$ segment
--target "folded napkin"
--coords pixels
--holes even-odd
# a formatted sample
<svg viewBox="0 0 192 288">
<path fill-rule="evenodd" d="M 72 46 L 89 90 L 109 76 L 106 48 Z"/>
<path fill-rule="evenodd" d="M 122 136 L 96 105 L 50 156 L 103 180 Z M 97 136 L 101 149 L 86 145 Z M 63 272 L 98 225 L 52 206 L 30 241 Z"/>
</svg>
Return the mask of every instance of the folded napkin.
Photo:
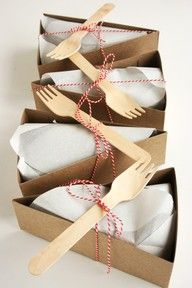
<svg viewBox="0 0 192 288">
<path fill-rule="evenodd" d="M 133 200 L 120 203 L 114 208 L 111 210 L 123 221 L 123 232 L 120 239 L 121 239 L 133 244 L 143 250 L 158 256 L 163 257 L 168 256 L 169 249 L 172 245 L 173 237 L 172 236 L 175 215 L 174 204 L 171 192 L 171 187 L 168 183 L 164 184 L 150 185 L 144 188 L 143 192 Z M 65 186 L 52 189 L 36 198 L 31 205 L 33 208 L 53 213 L 56 215 L 74 222 L 94 204 L 88 201 L 77 199 L 71 196 L 67 191 Z M 90 193 L 86 187 L 82 185 L 76 185 L 71 187 L 71 191 L 76 195 L 86 197 L 90 197 Z M 102 232 L 107 233 L 107 221 L 106 216 L 99 222 L 98 229 Z M 102 186 L 102 198 L 109 190 L 109 188 Z M 111 235 L 115 236 L 115 229 L 113 225 L 111 225 Z M 88 185 L 89 189 L 94 193 L 94 185 Z"/>
<path fill-rule="evenodd" d="M 18 164 L 18 168 L 25 180 L 27 180 L 52 171 L 59 169 L 88 157 L 95 155 L 96 150 L 95 147 L 95 143 L 93 135 L 90 131 L 79 124 L 66 124 L 50 123 L 48 124 L 28 123 L 19 126 L 12 137 L 10 141 L 12 147 L 16 153 L 20 158 Z M 120 127 L 121 126 L 110 126 L 111 129 L 128 139 L 135 142 L 149 138 L 154 133 L 156 133 L 156 129 L 150 128 Z"/>
<path fill-rule="evenodd" d="M 125 31 L 121 33 L 122 29 L 115 29 L 116 32 L 111 32 L 113 28 L 105 26 L 101 27 L 102 32 L 103 31 L 101 35 L 104 40 L 104 47 L 123 42 L 132 39 L 140 37 L 148 33 L 145 31 Z M 39 36 L 39 43 L 41 63 L 43 64 L 51 62 L 56 60 L 46 57 L 46 54 L 53 50 L 61 41 L 69 37 L 71 33 L 58 33 L 60 34 L 42 35 Z M 61 32 L 68 31 L 82 24 L 81 23 L 58 20 L 47 16 L 43 16 L 42 21 L 42 25 L 44 29 L 47 33 Z M 81 48 L 79 52 L 84 53 L 99 49 L 99 45 L 96 32 L 94 33 L 89 33 L 83 38 Z M 111 31 L 105 31 L 106 29 Z"/>
<path fill-rule="evenodd" d="M 129 82 L 119 83 L 115 83 L 115 86 L 124 91 L 130 96 L 137 101 L 137 103 L 143 107 L 149 107 L 158 108 L 162 106 L 165 102 L 165 85 L 163 81 L 148 81 L 146 80 L 163 79 L 162 71 L 158 68 L 146 67 L 128 67 L 126 68 L 122 68 L 114 69 L 108 74 L 107 79 L 111 81 L 131 81 Z M 57 85 L 62 85 L 58 87 L 61 89 L 78 93 L 83 93 L 87 90 L 88 86 L 86 85 L 78 85 L 74 86 L 70 85 L 68 86 L 62 84 L 76 83 L 80 83 L 84 82 L 87 83 L 91 83 L 91 80 L 80 70 L 71 70 L 73 71 L 53 72 L 47 73 L 43 75 L 41 80 L 41 84 L 54 83 Z M 141 80 L 141 82 L 130 82 L 135 80 Z"/>
</svg>

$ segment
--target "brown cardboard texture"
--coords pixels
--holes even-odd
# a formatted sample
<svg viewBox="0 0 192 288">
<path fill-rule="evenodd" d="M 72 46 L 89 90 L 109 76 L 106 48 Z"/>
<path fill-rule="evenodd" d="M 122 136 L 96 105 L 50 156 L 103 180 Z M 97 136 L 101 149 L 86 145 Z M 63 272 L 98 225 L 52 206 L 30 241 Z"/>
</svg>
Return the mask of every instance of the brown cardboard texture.
<svg viewBox="0 0 192 288">
<path fill-rule="evenodd" d="M 162 71 L 161 59 L 158 51 L 154 51 L 140 55 L 135 56 L 117 61 L 114 62 L 113 68 L 123 68 L 131 66 L 146 67 L 153 67 L 160 68 Z M 156 128 L 163 131 L 164 125 L 165 116 L 166 100 L 166 94 L 165 96 L 165 103 L 161 105 L 158 109 L 152 108 L 144 108 L 146 112 L 142 116 L 137 118 L 135 122 L 134 122 L 136 126 L 140 126 L 151 125 L 150 127 Z M 105 121 L 109 121 L 105 103 L 106 102 L 102 101 L 93 106 L 93 117 L 94 117 L 102 122 Z M 32 82 L 32 89 L 34 97 L 35 103 L 37 109 L 43 111 L 49 111 L 49 110 L 36 94 L 36 91 L 40 89 L 42 85 L 40 85 L 40 80 Z M 115 123 L 121 123 L 129 126 L 133 126 L 132 120 L 126 118 L 118 114 L 109 108 L 110 112 Z M 72 100 L 77 103 L 82 95 L 77 93 L 69 92 L 64 90 L 60 90 L 60 92 Z M 84 104 L 82 108 L 84 111 L 88 112 L 88 105 Z M 96 96 L 90 96 L 90 98 L 95 100 L 99 98 Z M 63 71 L 68 70 L 67 67 L 63 67 Z M 53 84 L 52 82 L 45 84 Z"/>
<path fill-rule="evenodd" d="M 155 30 L 148 29 L 125 25 L 113 23 L 103 22 L 103 25 L 114 28 L 133 30 L 143 31 L 143 30 L 147 31 L 147 34 L 138 38 L 130 40 L 125 41 L 119 44 L 115 44 L 105 48 L 105 53 L 115 53 L 116 59 L 117 60 L 130 57 L 135 55 L 152 51 L 157 50 L 158 46 L 159 32 Z M 74 67 L 74 65 L 69 59 L 65 59 L 60 61 L 55 61 L 51 63 L 46 64 L 42 64 L 40 60 L 40 53 L 38 49 L 38 55 L 37 59 L 38 69 L 40 77 L 47 72 L 62 71 L 64 66 L 68 67 L 68 70 Z M 102 58 L 99 50 L 84 54 L 89 61 L 95 65 L 102 65 Z M 77 27 L 81 23 L 85 22 L 86 19 L 81 19 L 56 15 L 44 14 L 46 16 L 56 19 L 72 22 L 77 22 Z M 45 32 L 40 22 L 40 34 L 43 34 Z"/>
<path fill-rule="evenodd" d="M 173 233 L 175 244 L 171 248 L 169 255 L 165 255 L 165 259 L 147 253 L 124 241 L 112 238 L 111 248 L 112 266 L 120 270 L 160 286 L 164 288 L 168 286 L 173 266 L 176 244 L 176 238 L 177 232 L 174 228 Z M 54 215 L 53 215 L 30 208 L 29 206 L 35 198 L 37 196 L 30 196 L 13 200 L 13 204 L 20 228 L 38 237 L 40 237 L 46 240 L 51 241 L 66 229 L 71 223 L 71 222 Z M 95 260 L 95 234 L 94 230 L 90 230 L 71 250 Z M 172 187 L 174 201 L 176 210 L 177 210 L 177 189 L 176 185 L 175 172 L 173 168 L 169 168 L 169 169 L 158 171 L 154 176 L 150 182 L 150 184 L 166 183 L 170 183 Z M 99 233 L 100 260 L 102 263 L 106 263 L 107 246 L 107 235 L 103 233 Z"/>
<path fill-rule="evenodd" d="M 58 170 L 48 173 L 25 182 L 19 172 L 18 175 L 18 179 L 21 190 L 23 195 L 26 196 L 42 193 L 59 185 L 62 185 L 66 183 L 71 180 L 74 174 L 81 179 L 90 179 L 95 165 L 96 155 L 88 158 L 81 161 L 77 162 Z M 159 165 L 163 164 L 165 160 L 166 142 L 167 134 L 166 132 L 158 131 L 155 135 L 145 140 L 137 142 L 138 145 L 151 154 L 152 159 L 153 163 Z M 59 123 L 75 123 L 72 119 L 65 117 L 59 117 L 49 113 L 35 110 L 25 109 L 22 118 L 21 123 L 52 123 L 54 119 Z M 94 182 L 100 183 L 102 178 L 102 184 L 110 184 L 113 180 L 113 176 L 111 166 L 111 161 L 108 157 L 108 159 L 100 159 L 94 178 Z M 115 159 L 116 175 L 118 175 L 131 165 L 134 160 L 127 156 L 115 148 L 113 150 Z M 151 126 L 146 123 L 146 127 Z M 122 123 L 118 123 L 118 125 L 122 125 Z M 132 120 L 134 125 L 134 120 Z"/>
</svg>

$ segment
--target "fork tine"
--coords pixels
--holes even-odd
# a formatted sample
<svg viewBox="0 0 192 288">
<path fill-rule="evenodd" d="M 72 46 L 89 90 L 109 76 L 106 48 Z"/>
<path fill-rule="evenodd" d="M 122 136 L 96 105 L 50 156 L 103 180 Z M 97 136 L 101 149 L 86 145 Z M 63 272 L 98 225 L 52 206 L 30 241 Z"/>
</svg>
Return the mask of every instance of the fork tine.
<svg viewBox="0 0 192 288">
<path fill-rule="evenodd" d="M 54 49 L 46 55 L 46 57 L 50 57 L 54 55 L 56 52 L 56 48 Z"/>
<path fill-rule="evenodd" d="M 45 87 L 44 86 L 44 91 L 48 94 L 51 99 L 53 99 L 56 95 L 48 89 Z"/>
<path fill-rule="evenodd" d="M 55 57 L 54 55 L 54 59 L 58 60 L 62 60 L 63 59 L 63 55 L 57 53 Z M 51 58 L 53 58 L 52 56 Z"/>
<path fill-rule="evenodd" d="M 131 165 L 132 170 L 133 169 L 136 170 L 141 166 L 139 165 L 143 164 L 144 160 L 142 159 L 137 160 L 133 165 Z"/>
<path fill-rule="evenodd" d="M 58 55 L 56 59 L 59 60 L 63 60 L 63 55 Z"/>
<path fill-rule="evenodd" d="M 62 54 L 60 54 L 64 51 L 62 51 L 63 49 L 63 45 L 59 45 L 58 47 L 57 45 L 57 48 L 55 52 L 55 57 L 62 56 Z M 64 46 L 65 48 L 65 45 Z"/>
<path fill-rule="evenodd" d="M 42 101 L 44 103 L 47 105 L 47 101 L 48 103 L 49 101 L 48 97 L 45 96 L 38 91 L 36 91 L 36 93 L 38 96 Z"/>
<path fill-rule="evenodd" d="M 45 56 L 50 57 L 52 56 L 57 54 L 56 53 L 58 52 L 58 50 L 61 46 L 60 45 L 61 43 L 50 52 Z"/>
<path fill-rule="evenodd" d="M 55 49 L 55 53 L 50 57 L 55 59 L 58 60 L 62 60 L 63 58 L 63 48 L 65 47 L 66 43 L 67 42 L 63 43 L 60 43 Z M 69 58 L 69 55 L 68 56 Z"/>
<path fill-rule="evenodd" d="M 53 60 L 57 52 L 55 50 L 53 54 L 52 52 L 52 55 L 49 56 L 49 58 L 53 58 Z"/>
<path fill-rule="evenodd" d="M 57 90 L 57 89 L 52 86 L 53 85 L 48 84 L 47 86 L 55 95 L 56 96 L 63 96 L 63 94 Z"/>
<path fill-rule="evenodd" d="M 137 171 L 141 173 L 143 173 L 144 172 L 146 168 L 149 164 L 148 162 L 141 159 L 140 165 L 138 166 Z"/>
<path fill-rule="evenodd" d="M 158 168 L 158 166 L 155 166 L 145 177 L 147 181 L 148 182 L 153 176 L 154 175 Z"/>
<path fill-rule="evenodd" d="M 137 118 L 137 116 L 131 109 L 129 112 L 129 116 L 130 114 L 133 118 Z"/>
<path fill-rule="evenodd" d="M 150 164 L 145 167 L 147 168 L 143 170 L 143 172 L 145 176 L 145 177 L 152 171 L 155 166 L 155 164 L 153 163 Z"/>
<path fill-rule="evenodd" d="M 141 108 L 138 104 L 135 109 L 139 111 L 140 112 L 145 113 L 145 111 L 142 107 Z"/>
<path fill-rule="evenodd" d="M 139 116 L 143 115 L 138 111 L 135 109 L 133 109 L 132 112 L 138 116 Z"/>
<path fill-rule="evenodd" d="M 45 92 L 43 88 L 39 91 L 41 95 L 42 96 L 48 101 L 49 101 L 53 98 L 49 98 L 51 97 L 46 93 Z"/>
<path fill-rule="evenodd" d="M 133 119 L 133 117 L 127 112 L 125 112 L 125 117 L 129 119 Z"/>
<path fill-rule="evenodd" d="M 57 53 L 53 54 L 54 55 L 49 57 L 52 59 L 56 59 L 56 55 L 55 57 L 56 54 Z"/>
</svg>

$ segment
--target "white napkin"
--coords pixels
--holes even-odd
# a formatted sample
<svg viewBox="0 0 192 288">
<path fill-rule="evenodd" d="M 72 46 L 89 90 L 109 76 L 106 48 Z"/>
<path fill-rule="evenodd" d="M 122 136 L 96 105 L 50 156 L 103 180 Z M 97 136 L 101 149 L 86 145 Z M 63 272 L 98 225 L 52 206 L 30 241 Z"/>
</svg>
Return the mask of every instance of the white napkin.
<svg viewBox="0 0 192 288">
<path fill-rule="evenodd" d="M 71 33 L 64 33 L 56 35 L 39 35 L 39 43 L 41 63 L 43 64 L 48 63 L 54 61 L 53 59 L 46 57 L 46 54 L 53 50 L 61 41 L 69 37 Z M 106 28 L 112 29 L 114 28 L 104 26 L 100 29 L 103 31 L 102 37 L 104 40 L 104 47 L 105 47 L 126 41 L 132 39 L 140 37 L 148 33 L 144 31 L 132 31 L 120 32 L 122 29 L 115 29 L 117 32 L 105 32 Z M 43 16 L 42 21 L 42 25 L 44 29 L 47 33 L 69 31 L 74 28 L 82 24 L 80 23 L 72 22 L 60 20 L 45 16 Z M 84 53 L 99 49 L 98 41 L 94 33 L 89 33 L 83 38 L 80 53 Z"/>
<path fill-rule="evenodd" d="M 38 176 L 64 167 L 91 156 L 95 155 L 95 143 L 93 135 L 90 131 L 79 124 L 66 124 L 50 123 L 48 124 L 28 123 L 19 126 L 12 137 L 10 141 L 12 147 L 16 153 L 20 158 L 18 164 L 18 168 L 25 180 L 27 180 Z M 156 132 L 156 129 L 150 128 L 120 127 L 118 126 L 111 126 L 109 127 L 131 141 L 135 142 L 149 138 L 152 134 Z"/>
<path fill-rule="evenodd" d="M 118 205 L 112 210 L 123 222 L 123 232 L 121 236 L 121 239 L 131 243 L 141 249 L 158 256 L 162 256 L 167 248 L 171 246 L 170 242 L 172 238 L 170 234 L 172 229 L 174 214 L 174 204 L 171 192 L 171 188 L 170 184 L 158 184 L 156 185 L 150 185 L 144 188 L 142 193 L 132 201 L 123 202 Z M 70 196 L 65 187 L 57 187 L 41 195 L 35 199 L 31 205 L 33 208 L 47 211 L 74 222 L 94 204 L 84 200 L 80 200 Z M 85 197 L 90 195 L 88 190 L 82 185 L 76 185 L 71 187 L 71 191 L 76 195 L 79 195 Z M 99 223 L 99 230 L 107 234 L 107 220 L 105 216 Z M 102 186 L 102 198 L 109 190 L 109 188 Z M 115 230 L 113 225 L 111 225 L 111 234 L 115 237 Z M 94 185 L 88 185 L 90 190 L 94 192 Z"/>
<path fill-rule="evenodd" d="M 157 81 L 151 82 L 147 82 L 119 83 L 115 83 L 115 86 L 124 91 L 130 96 L 137 101 L 137 103 L 143 107 L 150 107 L 157 108 L 164 104 L 165 100 L 165 83 L 162 81 Z M 58 89 L 79 93 L 83 93 L 87 90 L 88 86 L 86 85 L 66 86 L 68 85 L 62 86 L 62 84 L 73 83 L 80 83 L 82 82 L 91 83 L 91 80 L 80 70 L 74 70 L 70 71 L 54 72 L 47 73 L 43 75 L 41 80 L 41 84 L 45 84 L 49 83 L 53 81 L 57 85 L 61 85 Z M 107 79 L 111 81 L 125 81 L 140 80 L 163 79 L 162 71 L 158 68 L 146 67 L 128 67 L 126 68 L 122 68 L 114 69 L 108 74 Z M 96 94 L 99 92 L 95 92 Z M 94 93 L 91 94 L 94 95 Z"/>
</svg>

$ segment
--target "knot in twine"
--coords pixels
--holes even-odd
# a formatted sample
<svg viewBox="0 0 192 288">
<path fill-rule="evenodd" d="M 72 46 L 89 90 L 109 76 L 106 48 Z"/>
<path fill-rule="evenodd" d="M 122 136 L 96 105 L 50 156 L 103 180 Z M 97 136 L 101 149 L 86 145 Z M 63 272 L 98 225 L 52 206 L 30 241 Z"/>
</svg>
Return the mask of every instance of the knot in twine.
<svg viewBox="0 0 192 288">
<path fill-rule="evenodd" d="M 113 212 L 112 212 L 106 204 L 102 201 L 101 194 L 101 185 L 97 185 L 92 182 L 93 181 L 85 180 L 75 179 L 71 181 L 70 181 L 69 185 L 66 188 L 66 189 L 70 196 L 80 200 L 83 200 L 95 203 L 104 211 L 105 211 L 107 219 L 107 273 L 110 273 L 111 267 L 111 222 L 114 226 L 115 230 L 115 234 L 118 238 L 122 235 L 123 227 L 123 223 L 121 219 Z M 88 191 L 90 195 L 85 197 L 83 196 L 77 195 L 72 191 L 71 187 L 74 185 L 78 185 L 79 184 L 83 184 L 84 186 Z M 95 255 L 96 261 L 99 261 L 99 238 L 98 223 L 95 224 L 96 240 L 96 247 L 95 251 L 96 253 Z M 95 185 L 94 186 L 94 191 L 92 191 L 88 185 L 89 184 Z"/>
</svg>

